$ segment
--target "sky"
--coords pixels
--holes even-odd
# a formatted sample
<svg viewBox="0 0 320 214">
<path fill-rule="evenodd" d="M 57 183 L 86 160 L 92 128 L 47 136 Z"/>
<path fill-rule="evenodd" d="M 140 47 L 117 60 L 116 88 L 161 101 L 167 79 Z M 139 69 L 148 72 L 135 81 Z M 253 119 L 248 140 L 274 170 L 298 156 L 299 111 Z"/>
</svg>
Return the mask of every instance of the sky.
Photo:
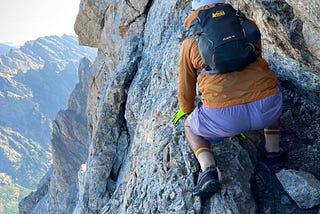
<svg viewBox="0 0 320 214">
<path fill-rule="evenodd" d="M 19 46 L 23 45 L 26 41 L 35 40 L 40 37 L 54 35 L 62 36 L 64 34 L 75 35 L 73 27 L 79 8 L 80 0 L 0 0 L 0 43 L 4 43 Z"/>
</svg>

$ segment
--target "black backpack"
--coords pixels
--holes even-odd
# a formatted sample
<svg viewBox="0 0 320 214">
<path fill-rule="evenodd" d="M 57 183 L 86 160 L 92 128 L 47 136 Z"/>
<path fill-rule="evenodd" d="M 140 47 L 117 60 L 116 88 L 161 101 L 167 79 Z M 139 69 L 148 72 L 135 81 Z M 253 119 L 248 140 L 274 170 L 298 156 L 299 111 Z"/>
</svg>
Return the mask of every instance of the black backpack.
<svg viewBox="0 0 320 214">
<path fill-rule="evenodd" d="M 216 74 L 227 73 L 238 70 L 255 61 L 257 57 L 254 51 L 256 42 L 260 40 L 261 35 L 259 31 L 239 10 L 237 11 L 229 4 L 219 4 L 213 7 L 199 11 L 197 17 L 190 23 L 190 29 L 193 35 L 197 36 L 198 40 L 198 45 L 200 54 L 204 63 L 202 67 L 202 70 L 210 71 L 209 74 Z"/>
</svg>

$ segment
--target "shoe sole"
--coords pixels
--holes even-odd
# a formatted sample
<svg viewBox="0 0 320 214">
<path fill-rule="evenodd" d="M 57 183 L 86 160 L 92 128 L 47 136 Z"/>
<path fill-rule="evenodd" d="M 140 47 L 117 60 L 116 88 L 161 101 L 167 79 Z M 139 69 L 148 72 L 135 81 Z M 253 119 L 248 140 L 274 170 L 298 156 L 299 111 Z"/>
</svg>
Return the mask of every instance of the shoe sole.
<svg viewBox="0 0 320 214">
<path fill-rule="evenodd" d="M 211 180 L 202 185 L 201 189 L 198 191 L 194 193 L 194 195 L 199 196 L 205 198 L 211 197 L 213 195 L 221 189 L 221 184 L 215 181 Z"/>
</svg>

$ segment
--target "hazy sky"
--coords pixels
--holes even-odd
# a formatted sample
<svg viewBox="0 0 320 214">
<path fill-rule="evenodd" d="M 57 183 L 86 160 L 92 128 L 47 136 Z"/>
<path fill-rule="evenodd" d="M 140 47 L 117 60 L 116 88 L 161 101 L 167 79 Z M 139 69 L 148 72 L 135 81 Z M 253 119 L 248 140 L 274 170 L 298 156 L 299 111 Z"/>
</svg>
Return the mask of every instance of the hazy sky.
<svg viewBox="0 0 320 214">
<path fill-rule="evenodd" d="M 37 39 L 39 37 L 52 35 L 56 35 L 60 36 L 64 34 L 75 35 L 73 28 L 77 13 L 78 13 L 80 0 L 0 0 L 0 43 L 12 43 L 16 45 L 23 45 L 24 42 Z"/>
</svg>

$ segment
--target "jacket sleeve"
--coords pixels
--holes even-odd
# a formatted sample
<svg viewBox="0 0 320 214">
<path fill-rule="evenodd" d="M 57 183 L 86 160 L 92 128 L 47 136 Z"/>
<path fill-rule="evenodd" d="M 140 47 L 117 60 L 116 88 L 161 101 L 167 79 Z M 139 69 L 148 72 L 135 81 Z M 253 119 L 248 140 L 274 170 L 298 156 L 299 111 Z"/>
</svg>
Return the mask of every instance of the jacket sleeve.
<svg viewBox="0 0 320 214">
<path fill-rule="evenodd" d="M 180 107 L 185 113 L 191 113 L 194 108 L 194 104 L 196 93 L 196 87 L 197 79 L 196 70 L 201 67 L 202 63 L 201 57 L 198 51 L 198 48 L 196 40 L 192 38 L 187 38 L 189 39 L 184 40 L 181 46 L 180 50 L 180 54 L 178 64 L 178 99 Z"/>
</svg>

